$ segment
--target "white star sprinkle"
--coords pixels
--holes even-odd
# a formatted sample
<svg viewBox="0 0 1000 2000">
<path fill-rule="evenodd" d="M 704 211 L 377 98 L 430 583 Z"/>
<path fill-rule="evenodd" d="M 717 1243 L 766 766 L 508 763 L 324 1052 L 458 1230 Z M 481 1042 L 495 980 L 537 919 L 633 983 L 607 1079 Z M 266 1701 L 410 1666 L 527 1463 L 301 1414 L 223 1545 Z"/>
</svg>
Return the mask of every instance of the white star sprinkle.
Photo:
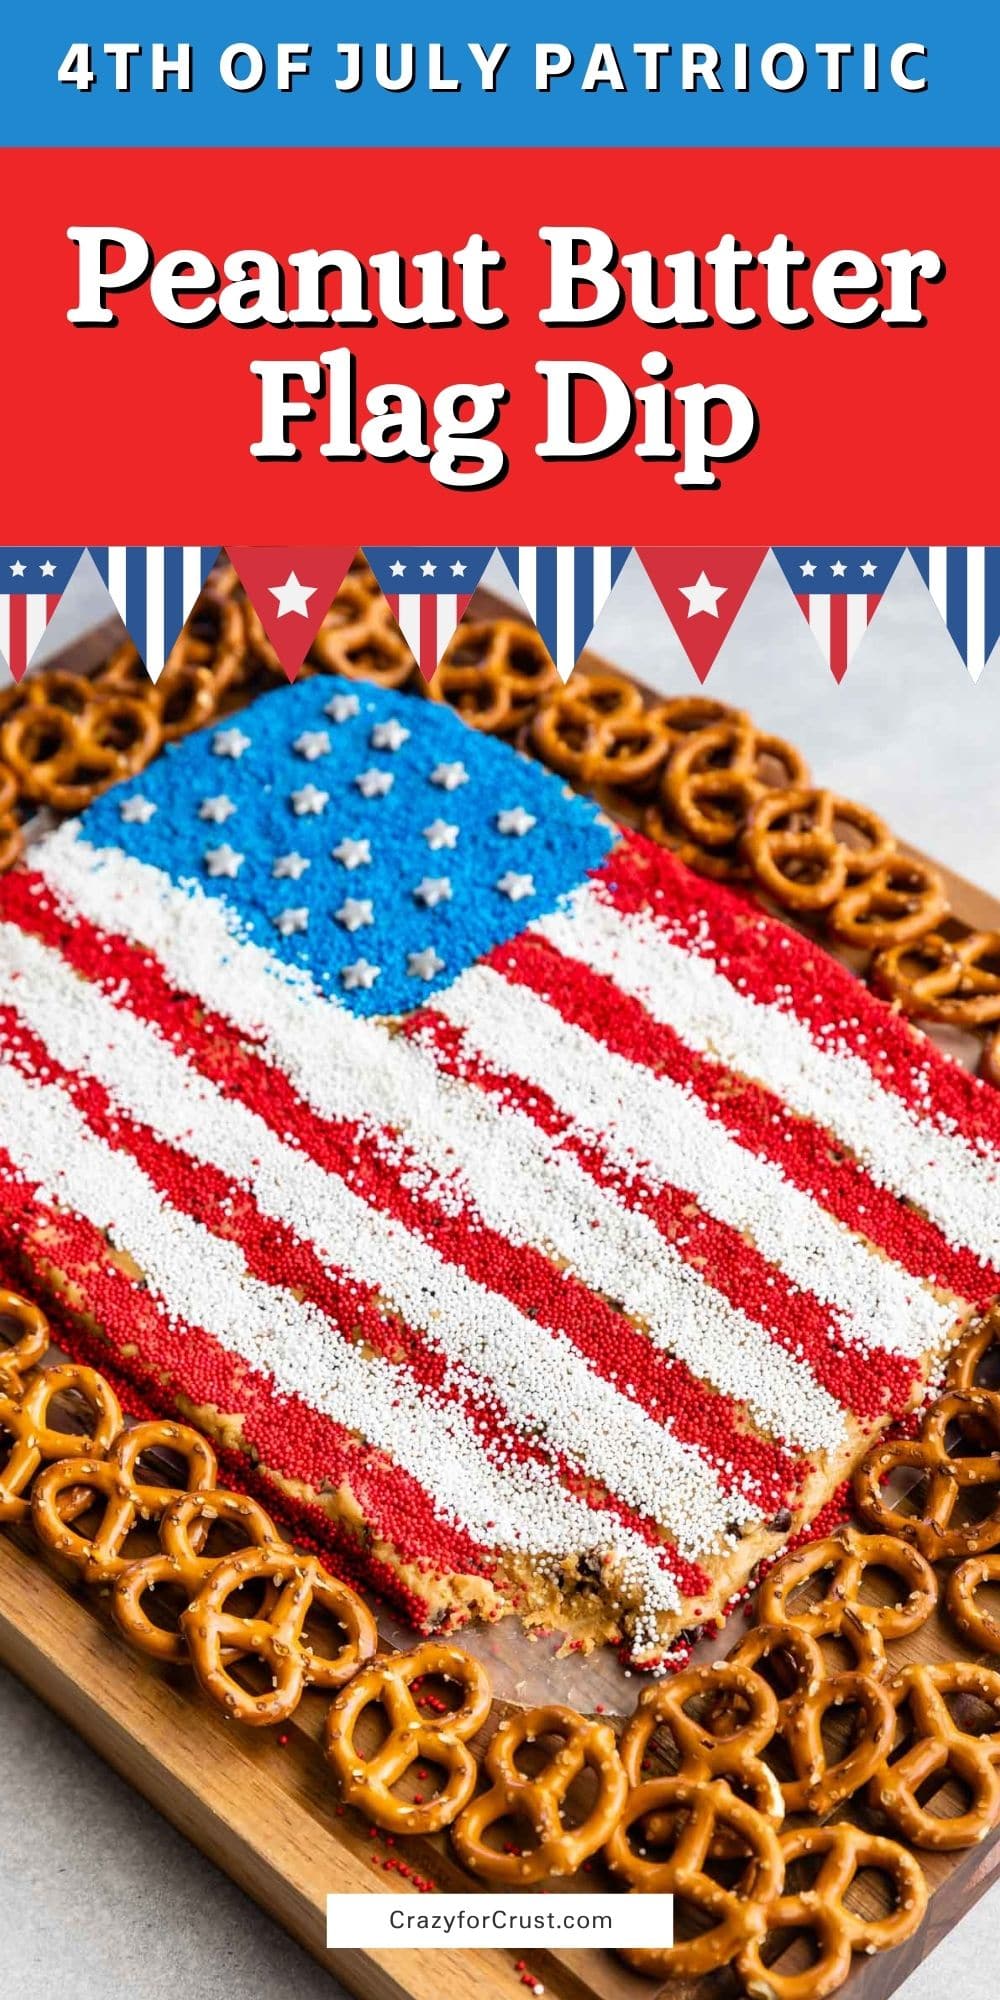
<svg viewBox="0 0 1000 2000">
<path fill-rule="evenodd" d="M 119 808 L 119 816 L 124 823 L 146 825 L 158 811 L 155 802 L 140 795 L 135 795 L 122 802 Z"/>
<path fill-rule="evenodd" d="M 458 825 L 448 823 L 440 819 L 436 819 L 423 830 L 423 837 L 433 851 L 444 849 L 455 849 L 460 830 Z"/>
<path fill-rule="evenodd" d="M 198 816 L 201 820 L 221 824 L 225 823 L 237 810 L 235 804 L 226 794 L 204 798 L 199 807 Z"/>
<path fill-rule="evenodd" d="M 293 743 L 293 748 L 296 754 L 311 762 L 329 753 L 331 747 L 329 735 L 326 731 L 308 731 L 301 734 Z"/>
<path fill-rule="evenodd" d="M 309 859 L 293 851 L 275 859 L 271 872 L 273 879 L 285 879 L 298 880 L 310 866 Z"/>
<path fill-rule="evenodd" d="M 216 732 L 212 745 L 213 752 L 217 756 L 235 760 L 239 760 L 251 746 L 251 739 L 236 726 L 228 729 Z"/>
<path fill-rule="evenodd" d="M 371 851 L 370 842 L 367 838 L 353 839 L 345 837 L 332 851 L 332 858 L 339 861 L 348 871 L 371 864 Z"/>
<path fill-rule="evenodd" d="M 381 968 L 362 957 L 342 969 L 340 976 L 345 989 L 352 991 L 358 989 L 369 990 L 380 975 Z"/>
<path fill-rule="evenodd" d="M 537 823 L 536 817 L 528 812 L 521 805 L 514 808 L 502 810 L 496 815 L 496 824 L 499 832 L 503 835 L 519 837 L 525 836 Z"/>
<path fill-rule="evenodd" d="M 350 932 L 374 924 L 373 903 L 366 899 L 357 899 L 348 897 L 334 914 L 336 922 Z"/>
<path fill-rule="evenodd" d="M 205 850 L 204 865 L 209 877 L 236 877 L 245 857 L 226 843 L 217 847 Z"/>
<path fill-rule="evenodd" d="M 496 882 L 496 889 L 514 902 L 518 902 L 535 894 L 535 887 L 533 876 L 528 873 L 520 874 L 510 870 Z"/>
<path fill-rule="evenodd" d="M 339 725 L 358 715 L 360 711 L 360 704 L 358 696 L 351 694 L 335 694 L 325 706 L 323 712 L 330 720 Z"/>
<path fill-rule="evenodd" d="M 430 981 L 445 967 L 445 961 L 429 946 L 420 951 L 407 953 L 407 972 L 409 977 Z"/>
<path fill-rule="evenodd" d="M 309 917 L 308 907 L 285 908 L 277 914 L 273 920 L 275 929 L 284 937 L 304 932 L 308 929 Z"/>
<path fill-rule="evenodd" d="M 370 740 L 371 747 L 377 750 L 396 752 L 409 740 L 411 732 L 407 729 L 395 718 L 390 718 L 375 725 L 371 731 Z"/>
<path fill-rule="evenodd" d="M 394 783 L 394 777 L 392 773 L 372 768 L 357 774 L 353 783 L 365 798 L 376 798 L 384 796 L 391 790 Z"/>
<path fill-rule="evenodd" d="M 449 792 L 453 791 L 468 782 L 469 775 L 462 761 L 438 764 L 431 773 L 430 782 L 436 786 Z"/>
<path fill-rule="evenodd" d="M 292 792 L 290 798 L 293 811 L 297 816 L 318 815 L 323 812 L 329 800 L 330 794 L 309 783 L 306 786 Z"/>
<path fill-rule="evenodd" d="M 452 900 L 452 887 L 450 878 L 446 876 L 438 878 L 424 877 L 413 891 L 414 898 L 428 908 L 435 908 L 439 902 Z"/>
</svg>

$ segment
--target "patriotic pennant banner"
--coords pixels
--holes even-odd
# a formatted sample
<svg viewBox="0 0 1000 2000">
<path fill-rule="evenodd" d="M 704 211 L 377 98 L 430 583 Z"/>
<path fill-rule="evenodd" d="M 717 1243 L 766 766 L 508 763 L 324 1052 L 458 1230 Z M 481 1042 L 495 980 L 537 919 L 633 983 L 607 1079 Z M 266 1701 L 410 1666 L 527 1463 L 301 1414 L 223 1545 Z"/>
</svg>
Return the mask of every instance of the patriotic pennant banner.
<svg viewBox="0 0 1000 2000">
<path fill-rule="evenodd" d="M 338 592 L 357 549 L 353 547 L 236 547 L 230 544 L 228 554 L 288 679 L 294 681 L 320 626 Z"/>
<path fill-rule="evenodd" d="M 173 644 L 191 612 L 220 549 L 218 545 L 181 547 L 91 546 L 89 551 L 121 620 L 139 652 L 152 681 L 157 681 Z"/>
<path fill-rule="evenodd" d="M 977 682 L 1000 636 L 1000 548 L 974 547 L 911 547 L 910 552 L 972 680 Z"/>
<path fill-rule="evenodd" d="M 500 548 L 499 552 L 563 682 L 568 679 L 581 652 L 586 648 L 595 626 L 632 550 L 629 546 L 561 547 L 522 546 Z"/>
<path fill-rule="evenodd" d="M 841 682 L 903 554 L 902 548 L 868 547 L 808 547 L 774 548 L 774 553 L 836 681 Z"/>
<path fill-rule="evenodd" d="M 703 683 L 735 621 L 759 570 L 767 549 L 732 547 L 639 548 L 635 550 L 699 680 Z"/>
<path fill-rule="evenodd" d="M 0 548 L 0 654 L 15 681 L 21 680 L 31 662 L 63 593 L 81 558 L 82 547 L 11 547 Z"/>
<path fill-rule="evenodd" d="M 473 595 L 493 552 L 493 547 L 422 547 L 392 545 L 367 547 L 364 552 L 424 679 L 430 681 Z"/>
</svg>

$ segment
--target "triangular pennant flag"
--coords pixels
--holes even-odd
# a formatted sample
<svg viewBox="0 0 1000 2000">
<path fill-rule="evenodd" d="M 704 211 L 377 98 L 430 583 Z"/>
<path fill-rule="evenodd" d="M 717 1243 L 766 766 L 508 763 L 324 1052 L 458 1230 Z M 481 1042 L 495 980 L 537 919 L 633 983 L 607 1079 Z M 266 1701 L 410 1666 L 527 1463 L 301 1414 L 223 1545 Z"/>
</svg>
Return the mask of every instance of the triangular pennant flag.
<svg viewBox="0 0 1000 2000">
<path fill-rule="evenodd" d="M 837 683 L 841 682 L 859 644 L 869 626 L 902 555 L 902 547 L 836 546 L 777 547 L 773 551 Z"/>
<path fill-rule="evenodd" d="M 443 546 L 425 547 L 391 545 L 368 547 L 364 551 L 402 633 L 426 681 L 430 680 L 477 588 L 494 547 Z"/>
<path fill-rule="evenodd" d="M 974 682 L 978 680 L 1000 637 L 1000 547 L 911 547 L 910 551 L 940 615 Z"/>
<path fill-rule="evenodd" d="M 177 636 L 188 619 L 219 551 L 217 546 L 90 546 L 90 553 L 121 620 L 141 656 L 151 679 L 157 681 Z"/>
<path fill-rule="evenodd" d="M 356 546 L 268 546 L 238 547 L 228 544 L 228 554 L 288 679 L 293 682 L 357 552 Z"/>
<path fill-rule="evenodd" d="M 500 547 L 500 554 L 562 680 L 567 681 L 590 636 L 632 550 L 629 546 L 557 547 L 551 546 Z"/>
<path fill-rule="evenodd" d="M 0 655 L 16 681 L 20 681 L 31 662 L 63 593 L 81 558 L 83 547 L 23 546 L 0 547 Z"/>
<path fill-rule="evenodd" d="M 639 547 L 638 556 L 699 680 L 704 682 L 752 586 L 767 551 L 765 547 L 685 547 L 677 548 Z"/>
</svg>

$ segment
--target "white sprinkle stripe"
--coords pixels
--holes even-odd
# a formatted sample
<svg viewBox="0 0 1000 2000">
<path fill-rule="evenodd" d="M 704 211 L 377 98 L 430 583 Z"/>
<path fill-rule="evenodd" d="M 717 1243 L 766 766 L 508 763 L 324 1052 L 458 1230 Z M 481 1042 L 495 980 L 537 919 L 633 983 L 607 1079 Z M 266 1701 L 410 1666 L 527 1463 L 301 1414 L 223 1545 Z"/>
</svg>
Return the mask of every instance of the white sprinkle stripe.
<svg viewBox="0 0 1000 2000">
<path fill-rule="evenodd" d="M 915 1358 L 942 1338 L 955 1316 L 920 1283 L 871 1250 L 786 1179 L 778 1168 L 738 1143 L 696 1096 L 670 1079 L 639 1068 L 588 1035 L 527 987 L 511 985 L 487 964 L 468 970 L 438 998 L 439 1011 L 465 1032 L 476 1051 L 496 1067 L 546 1090 L 583 1140 L 601 1144 L 613 1164 L 643 1175 L 654 1187 L 672 1185 L 692 1193 L 706 1212 L 749 1237 L 770 1262 L 841 1314 L 845 1338 Z"/>
<path fill-rule="evenodd" d="M 9 1149 L 25 1176 L 42 1184 L 44 1197 L 79 1213 L 139 1261 L 150 1288 L 167 1312 L 203 1327 L 222 1345 L 274 1380 L 278 1391 L 303 1397 L 313 1408 L 366 1437 L 417 1478 L 443 1517 L 464 1525 L 483 1546 L 557 1556 L 605 1547 L 615 1552 L 625 1573 L 639 1579 L 653 1609 L 677 1608 L 677 1586 L 656 1560 L 656 1552 L 609 1512 L 589 1509 L 559 1487 L 543 1465 L 493 1460 L 456 1409 L 413 1382 L 406 1372 L 340 1338 L 331 1339 L 329 1323 L 314 1305 L 247 1275 L 237 1244 L 215 1236 L 194 1219 L 173 1208 L 126 1155 L 107 1151 L 61 1092 L 0 1066 L 0 1112 L 6 1133 L 16 1135 Z"/>
<path fill-rule="evenodd" d="M 769 1088 L 801 1115 L 826 1128 L 848 1145 L 877 1182 L 917 1202 L 950 1240 L 996 1262 L 1000 1256 L 1000 1161 L 987 1151 L 977 1152 L 959 1132 L 945 1131 L 932 1118 L 920 1119 L 897 1095 L 874 1084 L 871 1069 L 847 1048 L 830 1049 L 815 1040 L 801 1019 L 780 1006 L 761 1002 L 738 990 L 711 962 L 712 939 L 701 935 L 676 942 L 650 914 L 621 914 L 593 887 L 577 893 L 569 910 L 548 915 L 530 927 L 569 956 L 580 958 L 646 1007 L 652 1018 L 673 1028 L 688 1044 Z"/>
<path fill-rule="evenodd" d="M 122 1108 L 182 1150 L 252 1189 L 257 1206 L 311 1244 L 327 1265 L 372 1286 L 415 1327 L 423 1327 L 474 1391 L 498 1397 L 506 1416 L 525 1436 L 543 1429 L 543 1442 L 604 1482 L 610 1492 L 672 1529 L 684 1554 L 695 1555 L 715 1546 L 729 1521 L 751 1518 L 751 1500 L 720 1489 L 713 1465 L 592 1370 L 567 1335 L 543 1331 L 501 1295 L 490 1291 L 394 1219 L 379 1212 L 300 1151 L 282 1143 L 265 1122 L 186 1064 L 155 1028 L 115 1005 L 98 987 L 79 981 L 57 954 L 13 926 L 1 925 L 0 1001 L 16 1010 L 61 1065 L 97 1077 Z"/>
<path fill-rule="evenodd" d="M 75 905 L 95 924 L 134 938 L 155 952 L 172 981 L 259 1039 L 307 1102 L 323 1116 L 366 1120 L 378 1130 L 401 1130 L 442 1179 L 460 1174 L 486 1221 L 513 1241 L 551 1250 L 595 1290 L 622 1297 L 627 1311 L 646 1324 L 652 1338 L 727 1395 L 748 1402 L 756 1423 L 775 1438 L 808 1451 L 836 1448 L 844 1439 L 843 1412 L 804 1364 L 784 1351 L 763 1328 L 714 1290 L 649 1221 L 604 1190 L 522 1114 L 467 1086 L 442 1079 L 425 1051 L 326 1001 L 297 970 L 291 975 L 260 946 L 235 944 L 219 900 L 176 890 L 165 875 L 112 849 L 98 858 L 68 825 L 39 850 L 37 864 L 67 911 Z"/>
</svg>

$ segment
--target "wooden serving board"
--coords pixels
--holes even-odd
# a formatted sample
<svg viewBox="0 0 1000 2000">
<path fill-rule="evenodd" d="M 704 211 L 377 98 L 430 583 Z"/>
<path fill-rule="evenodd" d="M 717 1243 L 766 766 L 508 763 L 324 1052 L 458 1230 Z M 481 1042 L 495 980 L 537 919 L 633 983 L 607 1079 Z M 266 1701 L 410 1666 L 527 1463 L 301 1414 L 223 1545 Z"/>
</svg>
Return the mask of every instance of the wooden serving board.
<svg viewBox="0 0 1000 2000">
<path fill-rule="evenodd" d="M 519 1959 L 557 2000 L 734 2000 L 739 1988 L 730 1972 L 660 1986 L 634 1975 L 609 1952 L 553 1950 L 329 1952 L 326 1946 L 326 1896 L 338 1892 L 419 1894 L 419 1886 L 392 1865 L 402 1857 L 412 1873 L 439 1888 L 481 1892 L 483 1886 L 461 1870 L 444 1835 L 388 1847 L 354 1810 L 341 1808 L 319 1748 L 327 1698 L 310 1691 L 283 1732 L 239 1730 L 202 1699 L 184 1671 L 163 1669 L 132 1653 L 113 1628 L 103 1599 L 70 1586 L 44 1565 L 27 1529 L 0 1531 L 0 1661 L 15 1672 L 192 1841 L 362 2000 L 436 2000 L 439 1993 L 517 2000 Z M 555 1640 L 530 1640 L 508 1620 L 500 1626 L 461 1637 L 487 1665 L 499 1697 L 484 1739 L 506 1707 L 554 1699 L 617 1716 L 631 1710 L 640 1681 L 625 1673 L 611 1651 L 559 1660 Z M 975 1849 L 958 1855 L 920 1854 L 933 1900 L 918 1935 L 895 1952 L 857 1959 L 844 1991 L 854 2000 L 885 2000 L 990 1886 L 1000 1869 L 1000 1830 Z M 940 1611 L 920 1632 L 888 1649 L 893 1661 L 973 1657 Z M 1000 901 L 943 870 L 955 911 L 977 927 L 1000 928 Z M 725 1632 L 695 1649 L 695 1662 L 723 1655 L 746 1626 L 738 1612 Z M 934 1034 L 971 1067 L 979 1051 L 975 1039 Z M 599 1892 L 612 1886 L 596 1863 L 592 1872 L 560 1886 Z M 774 1961 L 786 1972 L 809 1963 L 801 1942 L 791 1942 Z M 384 1637 L 404 1646 L 414 1636 L 389 1614 L 381 1620 Z M 480 594 L 472 609 L 477 616 L 510 615 L 510 608 Z M 869 1913 L 880 1911 L 880 1886 L 863 1883 L 862 1896 Z M 581 664 L 603 669 L 606 663 L 586 654 Z M 838 1816 L 864 1817 L 852 1802 Z M 100 658 L 100 639 L 83 651 Z"/>
</svg>

